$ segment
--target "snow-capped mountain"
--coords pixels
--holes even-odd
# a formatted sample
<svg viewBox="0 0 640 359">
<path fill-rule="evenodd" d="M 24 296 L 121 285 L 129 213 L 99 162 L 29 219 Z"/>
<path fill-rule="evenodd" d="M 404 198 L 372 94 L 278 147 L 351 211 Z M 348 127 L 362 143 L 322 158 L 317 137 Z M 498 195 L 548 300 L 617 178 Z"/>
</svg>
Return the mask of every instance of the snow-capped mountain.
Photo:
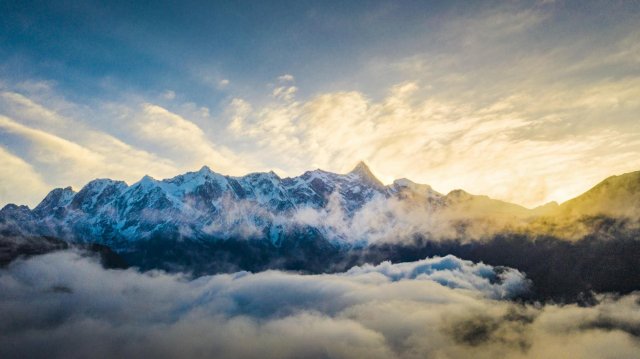
<svg viewBox="0 0 640 359">
<path fill-rule="evenodd" d="M 360 163 L 348 174 L 337 174 L 320 170 L 309 171 L 297 177 L 281 178 L 273 172 L 249 174 L 241 177 L 226 176 L 213 172 L 207 167 L 168 179 L 158 180 L 148 176 L 129 186 L 125 182 L 106 179 L 95 179 L 76 192 L 69 187 L 53 189 L 33 211 L 24 206 L 8 205 L 0 211 L 0 227 L 3 231 L 54 236 L 81 242 L 90 241 L 112 244 L 116 242 L 142 240 L 159 233 L 179 235 L 193 239 L 227 238 L 236 236 L 265 238 L 275 241 L 291 226 L 304 225 L 304 221 L 295 222 L 296 214 L 306 211 L 338 211 L 343 218 L 350 218 L 375 198 L 386 199 L 392 196 L 422 198 L 427 201 L 439 201 L 443 196 L 428 187 L 414 184 L 404 179 L 386 187 L 375 177 L 364 163 Z"/>
<path fill-rule="evenodd" d="M 146 176 L 132 185 L 109 179 L 95 179 L 76 192 L 71 187 L 54 189 L 32 210 L 27 207 L 10 204 L 0 210 L 0 234 L 16 234 L 34 236 L 49 236 L 81 243 L 92 242 L 106 244 L 115 249 L 125 249 L 136 242 L 157 237 L 207 242 L 223 239 L 260 239 L 276 245 L 293 233 L 306 237 L 318 237 L 337 245 L 360 243 L 438 231 L 444 236 L 455 237 L 462 226 L 466 230 L 479 218 L 487 220 L 479 228 L 494 227 L 509 220 L 555 214 L 570 209 L 575 212 L 576 203 L 586 201 L 580 197 L 561 206 L 555 204 L 532 210 L 513 204 L 456 190 L 444 195 L 425 185 L 402 178 L 385 187 L 362 161 L 348 174 L 338 174 L 320 170 L 309 171 L 297 177 L 281 178 L 273 172 L 249 174 L 241 177 L 226 176 L 214 172 L 206 166 L 195 172 L 189 172 L 169 179 L 159 180 Z M 593 197 L 611 186 L 608 180 L 583 196 Z M 617 182 L 637 183 L 637 173 L 615 177 Z M 457 225 L 448 227 L 449 221 Z"/>
</svg>

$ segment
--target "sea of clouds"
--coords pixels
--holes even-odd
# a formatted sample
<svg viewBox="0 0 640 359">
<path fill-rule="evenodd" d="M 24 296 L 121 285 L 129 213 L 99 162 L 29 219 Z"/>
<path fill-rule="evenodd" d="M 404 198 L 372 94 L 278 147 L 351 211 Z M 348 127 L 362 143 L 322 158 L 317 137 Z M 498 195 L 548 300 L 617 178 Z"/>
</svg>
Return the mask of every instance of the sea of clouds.
<svg viewBox="0 0 640 359">
<path fill-rule="evenodd" d="M 640 350 L 640 293 L 621 297 L 601 296 L 596 306 L 520 304 L 511 299 L 527 291 L 531 283 L 517 270 L 461 260 L 452 256 L 430 258 L 411 263 L 366 265 L 339 274 L 309 275 L 276 271 L 256 273 L 242 272 L 192 278 L 185 275 L 154 271 L 142 273 L 135 269 L 109 270 L 102 268 L 97 260 L 74 251 L 63 251 L 14 262 L 0 272 L 0 358 L 110 358 L 114 357 L 199 358 L 538 358 L 546 357 L 601 358 L 636 358 Z"/>
</svg>

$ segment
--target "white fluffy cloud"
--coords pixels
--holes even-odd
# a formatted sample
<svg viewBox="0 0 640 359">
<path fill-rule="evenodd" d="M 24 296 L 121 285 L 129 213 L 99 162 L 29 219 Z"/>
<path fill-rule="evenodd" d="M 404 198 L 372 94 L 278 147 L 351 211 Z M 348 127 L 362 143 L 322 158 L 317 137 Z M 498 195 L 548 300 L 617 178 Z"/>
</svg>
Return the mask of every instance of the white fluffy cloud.
<svg viewBox="0 0 640 359">
<path fill-rule="evenodd" d="M 104 270 L 97 263 L 72 252 L 59 252 L 16 262 L 0 272 L 0 311 L 4 314 L 1 323 L 0 352 L 3 358 L 26 357 L 142 357 L 292 358 L 297 357 L 370 358 L 462 358 L 471 356 L 479 358 L 529 358 L 565 356 L 633 358 L 640 348 L 638 338 L 640 323 L 637 294 L 619 298 L 602 298 L 601 304 L 585 308 L 569 305 L 528 306 L 493 299 L 497 286 L 510 291 L 512 280 L 488 281 L 494 272 L 491 267 L 459 260 L 453 257 L 396 265 L 356 268 L 345 274 L 310 276 L 272 271 L 253 274 L 244 272 L 203 277 L 194 280 L 158 272 L 139 273 L 134 270 Z"/>
</svg>

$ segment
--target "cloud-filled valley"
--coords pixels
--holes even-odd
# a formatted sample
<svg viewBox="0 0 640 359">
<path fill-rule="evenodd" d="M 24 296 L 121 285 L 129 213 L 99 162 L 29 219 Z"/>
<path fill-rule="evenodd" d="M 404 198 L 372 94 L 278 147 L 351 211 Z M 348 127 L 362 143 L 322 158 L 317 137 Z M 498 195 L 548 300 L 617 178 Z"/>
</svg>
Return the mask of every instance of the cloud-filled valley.
<svg viewBox="0 0 640 359">
<path fill-rule="evenodd" d="M 247 358 L 341 357 L 346 358 L 454 358 L 472 355 L 476 357 L 535 358 L 547 356 L 569 356 L 585 358 L 632 357 L 639 349 L 640 320 L 637 295 L 600 297 L 597 305 L 591 307 L 520 304 L 499 299 L 517 294 L 527 287 L 526 278 L 512 269 L 497 271 L 492 267 L 448 257 L 427 259 L 420 262 L 355 268 L 345 273 L 326 275 L 304 275 L 275 271 L 256 273 L 239 272 L 189 279 L 181 275 L 158 272 L 141 273 L 135 270 L 105 270 L 92 258 L 68 250 L 15 262 L 0 273 L 0 310 L 3 314 L 0 351 L 3 357 L 131 357 L 152 356 L 160 358 L 192 357 Z"/>
</svg>

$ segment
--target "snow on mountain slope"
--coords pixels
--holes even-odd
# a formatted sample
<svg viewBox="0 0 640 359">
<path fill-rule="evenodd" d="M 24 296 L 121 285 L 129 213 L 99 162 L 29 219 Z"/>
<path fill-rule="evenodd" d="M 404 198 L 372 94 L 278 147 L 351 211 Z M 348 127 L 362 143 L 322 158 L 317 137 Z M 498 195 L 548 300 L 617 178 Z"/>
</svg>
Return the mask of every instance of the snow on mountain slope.
<svg viewBox="0 0 640 359">
<path fill-rule="evenodd" d="M 297 177 L 281 178 L 273 172 L 253 173 L 239 177 L 220 175 L 207 167 L 160 181 L 148 176 L 131 185 L 109 179 L 95 179 L 75 193 L 70 187 L 53 189 L 33 211 L 24 206 L 7 205 L 0 212 L 0 233 L 53 236 L 79 242 L 100 242 L 116 247 L 159 236 L 204 241 L 233 238 L 240 239 L 266 239 L 276 244 L 289 232 L 314 233 L 336 244 L 368 242 L 374 240 L 391 240 L 395 237 L 437 232 L 445 236 L 458 236 L 461 230 L 477 230 L 480 236 L 512 222 L 554 212 L 555 208 L 530 210 L 517 205 L 457 190 L 444 195 L 425 185 L 402 178 L 385 187 L 374 175 L 362 161 L 348 174 L 338 174 L 320 170 L 308 171 Z M 627 175 L 608 179 L 578 200 L 563 204 L 563 208 L 578 208 L 577 203 L 588 202 L 590 208 L 607 196 L 604 190 L 636 188 L 637 176 Z M 614 193 L 618 197 L 636 197 L 620 194 L 621 190 Z"/>
<path fill-rule="evenodd" d="M 187 236 L 191 238 L 246 236 L 276 238 L 283 229 L 283 222 L 299 209 L 319 210 L 327 207 L 331 195 L 335 193 L 339 198 L 339 205 L 346 217 L 351 216 L 375 196 L 388 197 L 391 193 L 388 188 L 378 181 L 364 163 L 360 163 L 354 170 L 347 174 L 337 174 L 319 170 L 309 171 L 298 177 L 282 179 L 273 172 L 249 174 L 241 177 L 226 176 L 213 172 L 206 166 L 195 172 L 189 172 L 169 179 L 157 180 L 147 175 L 129 187 L 125 182 L 106 179 L 97 179 L 90 182 L 76 193 L 70 187 L 53 189 L 35 209 L 8 205 L 0 211 L 0 224 L 5 230 L 19 228 L 25 233 L 59 236 L 79 241 L 111 242 L 120 240 L 133 241 L 146 238 L 159 233 Z"/>
</svg>

